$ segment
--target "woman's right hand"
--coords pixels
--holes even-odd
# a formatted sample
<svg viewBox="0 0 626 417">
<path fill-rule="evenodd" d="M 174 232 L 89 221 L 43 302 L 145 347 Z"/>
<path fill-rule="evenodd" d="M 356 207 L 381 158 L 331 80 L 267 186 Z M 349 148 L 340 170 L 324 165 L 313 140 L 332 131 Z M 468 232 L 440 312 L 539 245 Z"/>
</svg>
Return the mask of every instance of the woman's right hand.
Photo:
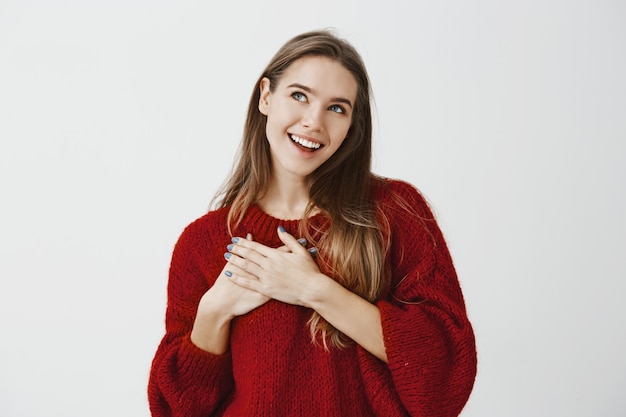
<svg viewBox="0 0 626 417">
<path fill-rule="evenodd" d="M 230 331 L 230 321 L 235 317 L 246 314 L 267 302 L 269 298 L 261 294 L 235 284 L 225 275 L 230 266 L 227 262 L 214 284 L 202 297 L 199 303 L 191 335 L 191 341 L 201 349 L 216 354 L 222 354 L 228 351 Z M 251 236 L 247 236 L 250 241 Z"/>
<path fill-rule="evenodd" d="M 232 282 L 226 274 L 227 269 L 232 269 L 231 263 L 227 263 L 212 287 L 207 291 L 201 299 L 198 308 L 198 314 L 205 313 L 220 316 L 220 319 L 229 321 L 238 316 L 243 315 L 253 310 L 267 302 L 269 298 L 259 293 L 252 290 L 246 289 Z"/>
</svg>

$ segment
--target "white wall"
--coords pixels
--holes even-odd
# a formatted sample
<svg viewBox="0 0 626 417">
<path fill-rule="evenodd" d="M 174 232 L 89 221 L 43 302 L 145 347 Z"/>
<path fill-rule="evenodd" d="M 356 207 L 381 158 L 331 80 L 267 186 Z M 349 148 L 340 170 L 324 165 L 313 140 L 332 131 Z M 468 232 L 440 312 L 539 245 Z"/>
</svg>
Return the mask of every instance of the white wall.
<svg viewBox="0 0 626 417">
<path fill-rule="evenodd" d="M 172 246 L 185 225 L 205 212 L 210 198 L 227 173 L 240 136 L 245 108 L 255 79 L 273 52 L 292 35 L 315 28 L 334 27 L 358 47 L 370 69 L 378 114 L 375 170 L 384 175 L 403 178 L 419 186 L 432 202 L 453 253 L 478 341 L 480 366 L 475 390 L 462 416 L 624 416 L 626 376 L 625 236 L 626 230 L 626 3 L 614 0 L 500 2 L 496 0 L 462 1 L 307 2 L 279 1 L 221 2 L 220 7 L 197 1 L 86 1 L 0 0 L 0 416 L 148 416 L 145 389 L 151 358 L 162 335 L 167 271 Z"/>
</svg>

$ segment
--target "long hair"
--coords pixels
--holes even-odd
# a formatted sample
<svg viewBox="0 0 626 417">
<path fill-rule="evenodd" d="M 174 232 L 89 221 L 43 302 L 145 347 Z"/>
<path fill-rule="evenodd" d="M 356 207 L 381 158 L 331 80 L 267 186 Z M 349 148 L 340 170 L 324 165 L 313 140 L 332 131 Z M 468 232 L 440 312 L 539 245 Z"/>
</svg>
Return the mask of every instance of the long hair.
<svg viewBox="0 0 626 417">
<path fill-rule="evenodd" d="M 346 139 L 334 154 L 307 178 L 310 199 L 299 227 L 301 235 L 317 247 L 320 268 L 349 290 L 370 301 L 375 301 L 388 291 L 390 275 L 385 259 L 388 248 L 389 227 L 382 212 L 375 204 L 372 197 L 372 185 L 376 178 L 371 171 L 372 121 L 370 99 L 370 84 L 364 63 L 356 50 L 347 42 L 328 31 L 313 31 L 296 36 L 283 45 L 270 61 L 255 84 L 249 103 L 242 141 L 232 174 L 214 200 L 216 207 L 230 207 L 228 217 L 229 230 L 241 222 L 248 208 L 264 195 L 271 176 L 271 161 L 269 145 L 265 133 L 267 117 L 258 110 L 261 79 L 268 77 L 272 91 L 291 64 L 304 57 L 317 56 L 329 58 L 341 64 L 354 76 L 358 88 L 350 127 Z M 313 342 L 320 336 L 326 348 L 328 338 L 333 346 L 344 347 L 350 341 L 315 312 L 309 321 Z M 328 229 L 310 233 L 308 219 L 314 210 L 318 210 L 330 221 L 324 222 Z M 320 236 L 316 241 L 312 234 Z"/>
</svg>

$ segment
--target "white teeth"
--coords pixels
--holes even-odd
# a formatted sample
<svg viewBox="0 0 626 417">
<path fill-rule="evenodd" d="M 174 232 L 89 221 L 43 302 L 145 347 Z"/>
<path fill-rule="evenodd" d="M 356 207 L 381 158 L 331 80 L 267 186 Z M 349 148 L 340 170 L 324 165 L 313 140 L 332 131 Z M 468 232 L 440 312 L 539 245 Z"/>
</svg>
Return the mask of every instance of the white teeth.
<svg viewBox="0 0 626 417">
<path fill-rule="evenodd" d="M 290 135 L 290 138 L 295 142 L 307 148 L 312 149 L 319 149 L 321 146 L 321 144 L 312 142 L 294 135 Z"/>
</svg>

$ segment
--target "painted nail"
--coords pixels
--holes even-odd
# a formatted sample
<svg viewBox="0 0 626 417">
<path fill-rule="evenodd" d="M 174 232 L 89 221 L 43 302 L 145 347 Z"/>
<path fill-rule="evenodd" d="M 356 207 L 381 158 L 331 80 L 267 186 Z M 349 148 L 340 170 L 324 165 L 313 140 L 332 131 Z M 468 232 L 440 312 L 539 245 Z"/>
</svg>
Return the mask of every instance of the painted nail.
<svg viewBox="0 0 626 417">
<path fill-rule="evenodd" d="M 304 238 L 300 238 L 299 240 L 298 238 L 298 243 L 299 243 L 303 246 L 305 246 L 307 244 L 307 240 Z"/>
<path fill-rule="evenodd" d="M 285 231 L 284 227 L 283 227 L 281 224 L 278 228 L 281 233 L 284 233 Z"/>
<path fill-rule="evenodd" d="M 230 259 L 232 255 L 232 254 L 228 252 L 224 254 L 225 259 Z"/>
<path fill-rule="evenodd" d="M 232 277 L 232 272 L 228 271 L 225 271 L 224 274 L 228 277 Z"/>
<path fill-rule="evenodd" d="M 229 244 L 228 246 L 227 244 L 227 250 L 229 251 L 233 251 L 231 250 L 235 247 L 234 246 L 233 244 Z"/>
<path fill-rule="evenodd" d="M 234 243 L 238 243 L 239 242 L 239 238 L 238 237 L 234 237 L 230 240 Z"/>
<path fill-rule="evenodd" d="M 317 250 L 314 246 L 313 248 L 310 248 L 309 251 L 310 252 L 312 256 L 315 256 L 317 254 Z"/>
</svg>

